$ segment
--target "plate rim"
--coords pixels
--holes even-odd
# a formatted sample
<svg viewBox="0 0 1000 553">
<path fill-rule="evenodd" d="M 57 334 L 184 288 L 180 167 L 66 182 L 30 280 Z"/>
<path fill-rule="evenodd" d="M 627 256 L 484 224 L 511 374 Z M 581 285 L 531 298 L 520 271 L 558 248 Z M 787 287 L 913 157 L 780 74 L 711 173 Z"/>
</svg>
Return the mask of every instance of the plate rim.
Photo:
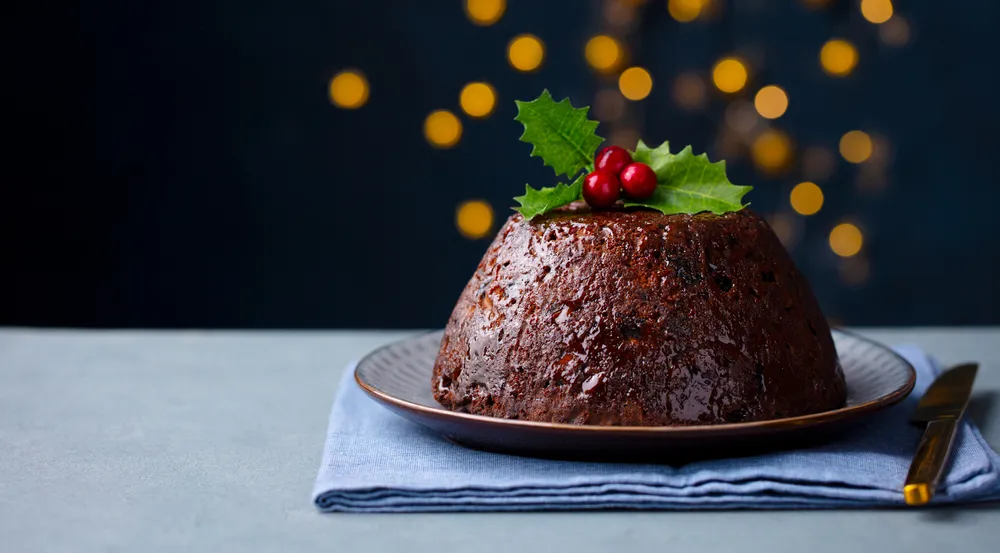
<svg viewBox="0 0 1000 553">
<path fill-rule="evenodd" d="M 430 417 L 454 418 L 476 424 L 491 424 L 511 429 L 536 430 L 554 430 L 589 434 L 596 433 L 657 435 L 661 434 L 682 435 L 695 435 L 703 433 L 742 433 L 774 428 L 802 428 L 860 416 L 898 404 L 912 393 L 916 383 L 916 372 L 912 364 L 892 348 L 852 331 L 841 328 L 833 328 L 830 333 L 841 333 L 886 351 L 898 360 L 908 371 L 907 383 L 890 393 L 860 404 L 800 416 L 747 422 L 701 425 L 675 426 L 582 425 L 500 418 L 448 410 L 444 406 L 430 407 L 391 395 L 367 383 L 361 378 L 360 369 L 369 358 L 386 349 L 405 340 L 416 340 L 443 330 L 432 330 L 385 344 L 371 351 L 358 361 L 353 371 L 355 383 L 372 398 L 382 403 Z"/>
</svg>

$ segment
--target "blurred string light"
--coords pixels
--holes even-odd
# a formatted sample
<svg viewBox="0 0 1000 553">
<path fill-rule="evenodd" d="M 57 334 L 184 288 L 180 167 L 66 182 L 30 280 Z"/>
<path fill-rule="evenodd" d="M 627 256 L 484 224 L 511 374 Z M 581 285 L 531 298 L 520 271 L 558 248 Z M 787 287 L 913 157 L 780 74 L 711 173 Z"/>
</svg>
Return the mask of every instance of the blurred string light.
<svg viewBox="0 0 1000 553">
<path fill-rule="evenodd" d="M 694 21 L 701 13 L 705 3 L 704 0 L 668 0 L 667 5 L 668 11 L 672 18 L 679 22 L 684 23 Z"/>
<path fill-rule="evenodd" d="M 754 140 L 751 147 L 751 153 L 755 166 L 764 173 L 775 174 L 781 172 L 789 166 L 792 158 L 792 148 L 791 141 L 787 134 L 777 129 L 767 129 L 758 135 Z"/>
<path fill-rule="evenodd" d="M 824 147 L 816 146 L 805 148 L 802 155 L 802 174 L 807 179 L 824 181 L 829 179 L 832 175 L 836 166 L 836 158 L 834 153 L 830 150 Z"/>
<path fill-rule="evenodd" d="M 801 215 L 813 215 L 821 210 L 824 200 L 823 193 L 819 186 L 812 182 L 802 182 L 795 186 L 790 193 L 790 203 L 792 208 Z"/>
<path fill-rule="evenodd" d="M 820 62 L 823 69 L 827 74 L 837 77 L 843 77 L 849 75 L 858 63 L 858 54 L 856 48 L 848 41 L 841 39 L 831 39 L 822 46 L 820 53 Z"/>
<path fill-rule="evenodd" d="M 481 82 L 473 82 L 466 85 L 462 90 L 460 94 L 460 105 L 463 111 L 468 115 L 475 118 L 485 118 L 491 114 L 496 104 L 496 91 L 489 83 Z"/>
<path fill-rule="evenodd" d="M 610 143 L 629 149 L 634 149 L 640 137 L 637 129 L 630 127 L 622 127 L 615 130 L 611 133 L 609 140 Z"/>
<path fill-rule="evenodd" d="M 615 70 L 620 63 L 623 57 L 623 51 L 618 41 L 611 37 L 606 35 L 599 35 L 590 39 L 585 46 L 585 57 L 590 66 L 602 72 L 610 72 Z"/>
<path fill-rule="evenodd" d="M 687 110 L 696 110 L 704 108 L 707 100 L 707 94 L 706 85 L 703 79 L 695 73 L 681 73 L 674 81 L 672 93 L 675 103 L 680 107 Z"/>
<path fill-rule="evenodd" d="M 529 34 L 523 34 L 516 37 L 509 43 L 508 50 L 508 59 L 511 66 L 520 71 L 525 72 L 533 71 L 539 68 L 543 61 L 544 57 L 544 46 L 541 40 L 536 36 Z"/>
<path fill-rule="evenodd" d="M 424 133 L 426 138 L 431 145 L 437 148 L 445 149 L 450 148 L 458 143 L 462 134 L 462 125 L 459 119 L 452 112 L 445 110 L 437 110 L 428 115 L 424 123 Z"/>
<path fill-rule="evenodd" d="M 895 15 L 885 23 L 879 26 L 878 30 L 880 40 L 884 43 L 891 46 L 904 46 L 910 39 L 910 27 L 907 21 L 898 15 Z"/>
<path fill-rule="evenodd" d="M 470 21 L 479 26 L 488 26 L 498 22 L 506 10 L 506 0 L 464 0 L 464 6 L 465 12 Z"/>
<path fill-rule="evenodd" d="M 625 0 L 605 0 L 603 12 L 604 17 L 611 25 L 625 29 L 631 28 L 636 22 L 636 6 L 632 3 Z"/>
<path fill-rule="evenodd" d="M 763 117 L 769 119 L 776 119 L 782 116 L 788 108 L 788 99 L 787 95 L 783 89 L 775 85 L 769 85 L 760 89 L 755 97 L 754 102 L 757 112 Z"/>
<path fill-rule="evenodd" d="M 619 88 L 623 96 L 628 99 L 634 101 L 638 101 L 644 99 L 650 94 L 653 84 L 652 79 L 648 71 L 641 67 L 631 67 L 622 72 L 619 78 Z"/>
<path fill-rule="evenodd" d="M 494 212 L 490 204 L 483 200 L 472 200 L 461 203 L 456 210 L 456 227 L 463 236 L 470 239 L 478 239 L 489 235 L 492 229 L 494 220 Z"/>
<path fill-rule="evenodd" d="M 731 103 L 725 110 L 724 119 L 727 126 L 740 135 L 748 135 L 755 129 L 760 121 L 753 105 L 749 102 L 745 100 L 738 100 Z"/>
<path fill-rule="evenodd" d="M 829 238 L 829 244 L 832 251 L 837 255 L 841 257 L 850 257 L 858 254 L 861 250 L 863 243 L 863 236 L 859 228 L 853 224 L 849 223 L 843 223 L 834 227 L 830 233 Z"/>
<path fill-rule="evenodd" d="M 892 146 L 885 137 L 878 135 L 871 135 L 872 149 L 871 156 L 861 166 L 856 175 L 856 184 L 859 191 L 868 194 L 879 192 L 888 184 L 888 171 L 893 159 Z"/>
<path fill-rule="evenodd" d="M 862 15 L 868 21 L 875 24 L 881 24 L 886 22 L 893 16 L 893 6 L 891 0 L 861 0 L 860 7 Z"/>
<path fill-rule="evenodd" d="M 358 70 L 344 70 L 333 77 L 329 84 L 329 96 L 332 103 L 338 107 L 346 109 L 358 109 L 367 102 L 369 95 L 369 87 L 366 77 Z"/>
<path fill-rule="evenodd" d="M 892 163 L 894 156 L 892 146 L 886 137 L 877 134 L 871 136 L 872 146 L 872 152 L 867 164 L 868 165 L 886 168 Z"/>
<path fill-rule="evenodd" d="M 614 89 L 602 89 L 596 94 L 594 104 L 594 114 L 600 121 L 611 122 L 621 119 L 625 113 L 626 107 L 626 102 L 618 90 Z"/>
<path fill-rule="evenodd" d="M 846 161 L 856 164 L 862 163 L 869 159 L 872 153 L 873 145 L 871 138 L 867 133 L 857 130 L 853 130 L 844 134 L 841 138 L 839 144 L 839 149 L 842 156 Z"/>
<path fill-rule="evenodd" d="M 743 89 L 747 82 L 748 76 L 748 72 L 745 64 L 737 58 L 730 57 L 721 59 L 714 67 L 712 73 L 714 85 L 721 91 L 728 93 L 734 93 Z"/>
</svg>

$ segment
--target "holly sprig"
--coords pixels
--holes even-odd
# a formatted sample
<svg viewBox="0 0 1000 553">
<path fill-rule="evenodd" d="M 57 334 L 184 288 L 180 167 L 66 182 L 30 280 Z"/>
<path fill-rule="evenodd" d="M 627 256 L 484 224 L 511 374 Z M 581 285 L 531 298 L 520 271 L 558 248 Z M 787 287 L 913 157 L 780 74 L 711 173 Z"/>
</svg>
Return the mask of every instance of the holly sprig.
<svg viewBox="0 0 1000 553">
<path fill-rule="evenodd" d="M 585 168 L 592 166 L 594 152 L 604 139 L 596 134 L 598 122 L 587 119 L 589 107 L 573 108 L 568 98 L 556 103 L 546 88 L 537 99 L 529 102 L 514 101 L 519 111 L 515 119 L 523 124 L 525 130 L 519 140 L 534 145 L 530 156 L 542 158 L 544 165 L 552 167 L 557 176 L 562 175 L 571 178 Z"/>
<path fill-rule="evenodd" d="M 657 176 L 657 186 L 652 196 L 642 200 L 626 200 L 624 206 L 629 207 L 638 206 L 656 209 L 666 214 L 709 212 L 720 214 L 743 209 L 742 197 L 753 187 L 733 185 L 726 177 L 724 160 L 712 164 L 705 153 L 695 156 L 691 146 L 686 147 L 676 154 L 671 154 L 667 141 L 653 150 L 640 140 L 635 151 L 631 153 L 634 161 L 647 163 Z"/>
<path fill-rule="evenodd" d="M 596 132 L 598 122 L 587 119 L 588 107 L 574 108 L 567 98 L 556 103 L 547 89 L 538 98 L 529 102 L 517 101 L 518 115 L 514 118 L 525 127 L 520 139 L 533 145 L 531 155 L 541 157 L 545 165 L 552 167 L 557 176 L 563 175 L 571 180 L 571 184 L 560 183 L 553 187 L 534 188 L 525 184 L 525 194 L 514 198 L 521 206 L 513 208 L 529 219 L 582 198 L 582 184 L 584 176 L 593 170 L 594 152 L 604 141 Z M 657 210 L 665 214 L 696 213 L 706 211 L 719 214 L 743 209 L 742 197 L 753 187 L 733 185 L 726 177 L 724 161 L 711 163 L 705 154 L 695 155 L 689 145 L 676 154 L 670 153 L 668 141 L 653 149 L 640 140 L 635 150 L 630 152 L 633 161 L 646 163 L 657 176 L 657 186 L 652 196 L 644 199 L 625 199 L 624 207 L 643 207 Z"/>
</svg>

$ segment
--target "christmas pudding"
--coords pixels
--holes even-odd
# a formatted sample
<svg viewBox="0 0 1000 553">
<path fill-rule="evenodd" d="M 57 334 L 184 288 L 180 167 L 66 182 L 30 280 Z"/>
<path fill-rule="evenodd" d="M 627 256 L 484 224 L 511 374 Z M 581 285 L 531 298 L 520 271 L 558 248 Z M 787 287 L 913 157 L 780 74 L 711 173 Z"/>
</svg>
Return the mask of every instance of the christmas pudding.
<svg viewBox="0 0 1000 553">
<path fill-rule="evenodd" d="M 446 408 L 480 415 L 533 421 L 598 425 L 652 426 L 725 424 L 789 417 L 836 409 L 845 403 L 846 390 L 830 330 L 808 285 L 767 223 L 741 203 L 748 187 L 734 186 L 725 179 L 724 165 L 692 154 L 689 148 L 672 155 L 667 144 L 653 150 L 640 143 L 634 152 L 610 148 L 567 165 L 558 152 L 594 150 L 593 139 L 564 132 L 551 142 L 539 137 L 539 120 L 548 119 L 558 128 L 594 131 L 595 125 L 566 101 L 555 103 L 546 93 L 535 102 L 519 103 L 519 119 L 526 127 L 524 138 L 560 174 L 584 173 L 571 184 L 526 191 L 517 212 L 504 224 L 460 297 L 447 324 L 431 382 L 436 400 Z"/>
</svg>

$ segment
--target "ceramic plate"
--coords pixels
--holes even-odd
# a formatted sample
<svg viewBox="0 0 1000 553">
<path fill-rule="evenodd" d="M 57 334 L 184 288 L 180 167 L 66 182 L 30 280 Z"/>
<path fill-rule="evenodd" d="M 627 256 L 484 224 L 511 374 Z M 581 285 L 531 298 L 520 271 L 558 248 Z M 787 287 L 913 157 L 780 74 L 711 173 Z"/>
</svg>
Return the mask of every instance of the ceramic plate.
<svg viewBox="0 0 1000 553">
<path fill-rule="evenodd" d="M 755 422 L 701 426 L 663 427 L 591 426 L 509 420 L 450 411 L 439 405 L 431 394 L 431 375 L 443 332 L 439 331 L 410 338 L 384 346 L 365 357 L 355 370 L 356 381 L 372 397 L 396 413 L 464 445 L 480 449 L 544 457 L 613 459 L 670 462 L 710 456 L 750 454 L 769 449 L 798 446 L 825 439 L 854 422 L 863 422 L 864 417 L 899 402 L 911 392 L 915 383 L 915 371 L 905 360 L 886 347 L 851 333 L 835 330 L 833 335 L 849 392 L 846 405 L 839 409 L 803 416 Z"/>
</svg>

